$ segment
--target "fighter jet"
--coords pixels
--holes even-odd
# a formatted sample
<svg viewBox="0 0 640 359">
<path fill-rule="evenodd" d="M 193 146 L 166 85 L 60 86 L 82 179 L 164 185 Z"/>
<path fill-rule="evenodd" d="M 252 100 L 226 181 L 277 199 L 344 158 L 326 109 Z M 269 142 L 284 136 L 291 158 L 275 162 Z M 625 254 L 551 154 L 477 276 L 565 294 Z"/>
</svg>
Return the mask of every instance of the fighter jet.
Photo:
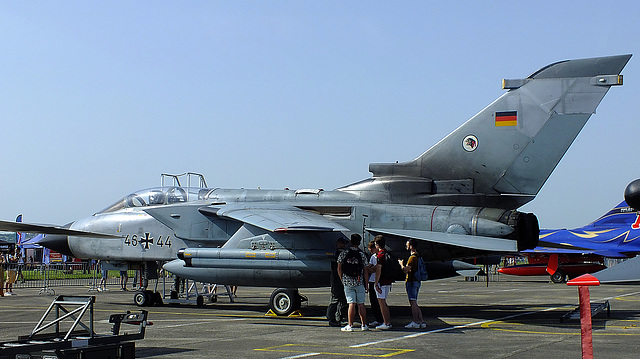
<svg viewBox="0 0 640 359">
<path fill-rule="evenodd" d="M 504 94 L 421 155 L 409 162 L 369 165 L 372 177 L 329 191 L 318 189 L 280 190 L 166 187 L 140 191 L 127 196 L 92 216 L 61 227 L 31 227 L 10 222 L 0 222 L 0 230 L 53 233 L 39 243 L 75 257 L 142 263 L 147 277 L 153 275 L 155 261 L 174 260 L 164 265 L 165 269 L 180 276 L 203 282 L 247 286 L 277 287 L 270 297 L 270 305 L 277 314 L 286 314 L 300 306 L 299 288 L 325 286 L 329 284 L 330 261 L 338 237 L 360 232 L 365 244 L 379 234 L 384 235 L 391 250 L 402 255 L 406 240 L 413 238 L 420 242 L 420 252 L 425 261 L 437 264 L 441 261 L 532 249 L 538 244 L 539 227 L 535 215 L 514 210 L 533 199 L 610 88 L 622 84 L 621 72 L 632 55 L 561 61 L 544 67 L 524 79 L 503 80 Z M 140 292 L 133 298 L 140 306 L 152 301 L 150 292 Z"/>
<path fill-rule="evenodd" d="M 640 213 L 634 208 L 627 204 L 626 199 L 596 220 L 585 226 L 574 229 L 540 230 L 539 245 L 534 249 L 524 251 L 520 254 L 528 258 L 528 264 L 505 266 L 497 271 L 504 274 L 529 276 L 544 275 L 549 275 L 552 282 L 559 283 L 564 282 L 567 277 L 572 278 L 587 273 L 593 273 L 607 268 L 604 263 L 605 258 L 630 258 L 640 253 Z M 625 191 L 625 197 L 633 201 L 633 197 L 640 197 L 640 180 L 636 180 L 629 185 Z"/>
<path fill-rule="evenodd" d="M 640 255 L 633 258 L 626 260 L 620 263 L 592 274 L 585 274 L 567 282 L 568 285 L 583 285 L 618 284 L 640 284 Z M 635 210 L 637 214 L 636 220 L 631 226 L 632 230 L 640 230 L 640 178 L 629 184 L 625 190 L 624 194 L 625 200 L 631 208 Z"/>
</svg>

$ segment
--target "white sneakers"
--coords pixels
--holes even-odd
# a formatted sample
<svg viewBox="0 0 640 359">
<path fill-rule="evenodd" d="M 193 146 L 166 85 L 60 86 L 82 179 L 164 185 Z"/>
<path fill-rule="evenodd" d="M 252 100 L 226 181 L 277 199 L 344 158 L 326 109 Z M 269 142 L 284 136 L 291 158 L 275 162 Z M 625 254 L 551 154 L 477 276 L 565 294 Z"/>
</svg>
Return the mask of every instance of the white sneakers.
<svg viewBox="0 0 640 359">
<path fill-rule="evenodd" d="M 416 323 L 412 321 L 412 322 L 408 323 L 410 324 L 405 325 L 405 328 L 410 329 L 417 329 L 426 328 L 426 323 Z"/>
<path fill-rule="evenodd" d="M 426 328 L 426 323 L 415 323 L 413 321 L 403 327 L 410 329 L 421 329 Z M 387 325 L 383 323 L 374 327 L 372 322 L 371 326 L 375 328 L 377 330 L 387 330 L 392 328 L 391 324 Z M 343 327 L 342 326 L 341 331 L 346 332 L 351 332 L 355 329 L 351 326 L 347 325 Z M 366 325 L 362 325 L 361 327 L 361 331 L 368 331 L 370 328 Z"/>
<path fill-rule="evenodd" d="M 347 326 L 341 328 L 341 331 L 347 332 L 351 332 L 355 329 L 351 326 L 349 325 L 345 325 Z M 369 329 L 370 328 L 366 325 L 362 325 L 361 327 L 361 331 L 368 331 Z"/>
<path fill-rule="evenodd" d="M 387 325 L 384 323 L 376 327 L 377 330 L 387 330 L 391 328 L 392 327 L 391 323 L 390 325 Z"/>
</svg>

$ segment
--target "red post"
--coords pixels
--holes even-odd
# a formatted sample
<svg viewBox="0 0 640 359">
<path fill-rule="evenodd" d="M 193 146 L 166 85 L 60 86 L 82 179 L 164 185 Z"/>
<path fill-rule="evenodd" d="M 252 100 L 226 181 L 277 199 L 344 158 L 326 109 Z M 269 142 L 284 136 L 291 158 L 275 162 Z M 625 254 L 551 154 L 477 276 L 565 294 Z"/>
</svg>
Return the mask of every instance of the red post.
<svg viewBox="0 0 640 359">
<path fill-rule="evenodd" d="M 582 359 L 593 359 L 592 323 L 589 287 L 587 286 L 579 286 L 578 289 L 579 294 L 580 310 L 581 332 Z"/>
<path fill-rule="evenodd" d="M 597 278 L 590 274 L 585 274 L 569 281 L 566 285 L 573 286 L 578 286 L 580 309 L 581 331 L 581 336 L 582 358 L 585 359 L 593 359 L 592 323 L 589 287 L 593 285 L 597 286 L 601 284 Z"/>
</svg>

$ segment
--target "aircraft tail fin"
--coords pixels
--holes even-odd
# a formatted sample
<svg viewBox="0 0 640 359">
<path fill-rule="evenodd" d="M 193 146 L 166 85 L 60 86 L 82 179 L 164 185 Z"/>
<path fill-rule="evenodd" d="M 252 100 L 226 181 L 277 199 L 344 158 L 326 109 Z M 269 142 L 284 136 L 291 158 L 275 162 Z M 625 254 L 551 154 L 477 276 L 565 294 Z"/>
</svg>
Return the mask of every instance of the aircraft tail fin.
<svg viewBox="0 0 640 359">
<path fill-rule="evenodd" d="M 583 228 L 586 229 L 615 227 L 618 228 L 621 226 L 627 226 L 631 229 L 634 224 L 638 225 L 638 219 L 640 216 L 637 211 L 632 208 L 624 201 L 622 202 L 594 221 Z M 639 229 L 638 227 L 633 229 Z"/>
<path fill-rule="evenodd" d="M 434 146 L 412 161 L 392 164 L 371 164 L 369 169 L 374 178 L 395 178 L 421 188 L 422 193 L 429 195 L 433 204 L 439 198 L 447 198 L 447 203 L 451 203 L 451 195 L 459 205 L 487 204 L 487 197 L 494 196 L 502 197 L 495 205 L 519 206 L 533 199 L 612 85 L 623 85 L 620 73 L 632 55 L 614 56 L 562 61 L 546 66 L 523 79 L 503 80 L 503 88 L 508 91 Z M 514 198 L 511 202 L 505 202 L 505 196 Z M 476 200 L 480 195 L 482 202 Z"/>
</svg>

